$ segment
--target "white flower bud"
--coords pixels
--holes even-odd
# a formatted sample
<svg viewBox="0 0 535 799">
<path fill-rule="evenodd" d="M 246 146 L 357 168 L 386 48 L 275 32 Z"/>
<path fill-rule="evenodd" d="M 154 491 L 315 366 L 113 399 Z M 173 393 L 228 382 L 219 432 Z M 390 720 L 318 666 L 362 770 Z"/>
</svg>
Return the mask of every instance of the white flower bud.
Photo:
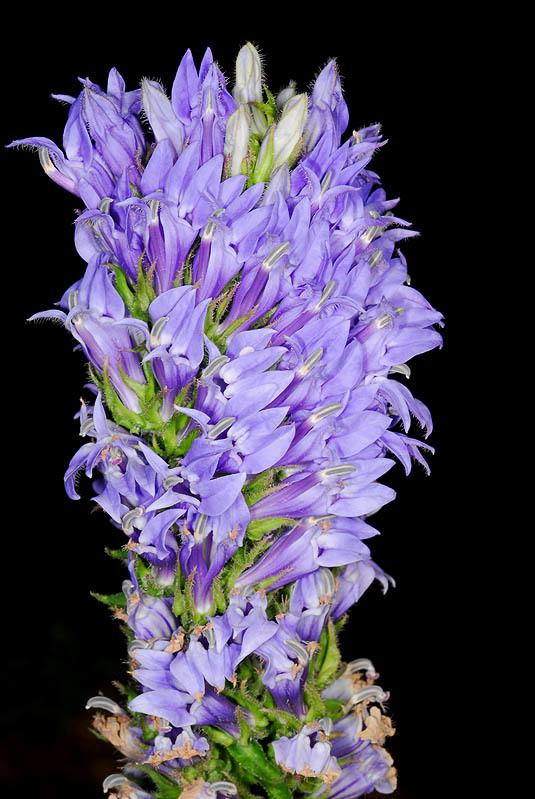
<svg viewBox="0 0 535 799">
<path fill-rule="evenodd" d="M 260 59 L 257 50 L 249 41 L 241 49 L 238 55 L 236 63 L 236 82 L 233 91 L 233 96 L 237 103 L 262 102 L 262 69 Z"/>
<path fill-rule="evenodd" d="M 296 93 L 296 85 L 295 81 L 290 81 L 289 85 L 278 94 L 276 98 L 276 103 L 278 108 L 282 109 L 285 105 Z"/>
<path fill-rule="evenodd" d="M 234 176 L 240 174 L 246 174 L 246 171 L 243 167 L 243 162 L 248 154 L 250 131 L 249 122 L 250 116 L 245 105 L 240 104 L 235 112 L 228 118 L 227 122 L 224 147 L 224 155 L 229 161 L 229 175 Z"/>
<path fill-rule="evenodd" d="M 306 122 L 308 110 L 308 95 L 304 93 L 290 98 L 283 109 L 282 115 L 275 129 L 274 138 L 274 157 L 272 169 L 276 168 L 286 161 L 292 161 L 297 154 L 301 141 Z"/>
</svg>

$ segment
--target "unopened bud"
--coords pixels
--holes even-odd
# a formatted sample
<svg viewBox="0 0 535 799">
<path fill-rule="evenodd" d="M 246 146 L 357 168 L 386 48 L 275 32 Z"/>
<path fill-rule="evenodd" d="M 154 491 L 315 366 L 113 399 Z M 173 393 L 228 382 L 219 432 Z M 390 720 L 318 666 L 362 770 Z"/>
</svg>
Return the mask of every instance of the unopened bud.
<svg viewBox="0 0 535 799">
<path fill-rule="evenodd" d="M 250 134 L 250 117 L 245 105 L 240 104 L 237 110 L 227 119 L 224 149 L 224 154 L 229 163 L 228 170 L 229 176 L 233 176 L 247 173 L 246 160 L 248 155 Z"/>
<path fill-rule="evenodd" d="M 262 102 L 262 68 L 260 58 L 256 49 L 249 41 L 240 50 L 236 62 L 236 81 L 232 93 L 237 103 Z"/>
<path fill-rule="evenodd" d="M 285 105 L 280 119 L 276 126 L 274 136 L 273 170 L 285 162 L 293 163 L 299 149 L 308 114 L 308 95 L 304 93 L 291 97 Z"/>
<path fill-rule="evenodd" d="M 292 80 L 287 87 L 278 94 L 276 98 L 276 103 L 278 108 L 282 109 L 285 105 L 291 98 L 295 96 L 296 92 L 296 83 Z"/>
</svg>

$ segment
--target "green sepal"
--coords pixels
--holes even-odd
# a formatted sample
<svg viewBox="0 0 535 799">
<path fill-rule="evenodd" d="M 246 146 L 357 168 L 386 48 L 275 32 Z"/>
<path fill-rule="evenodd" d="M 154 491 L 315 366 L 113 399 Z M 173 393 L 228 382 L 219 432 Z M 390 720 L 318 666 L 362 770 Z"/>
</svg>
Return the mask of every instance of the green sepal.
<svg viewBox="0 0 535 799">
<path fill-rule="evenodd" d="M 324 702 L 327 715 L 334 720 L 338 720 L 345 716 L 345 706 L 343 700 L 333 699 L 325 699 Z"/>
<path fill-rule="evenodd" d="M 177 572 L 174 585 L 174 598 L 172 606 L 172 611 L 175 616 L 182 617 L 185 609 L 184 597 L 182 589 L 182 582 L 183 584 L 182 574 Z M 177 562 L 177 569 L 178 567 L 178 560 Z"/>
<path fill-rule="evenodd" d="M 275 118 L 276 114 L 276 104 L 270 102 L 266 103 L 260 102 L 254 102 L 251 104 L 265 115 L 266 124 L 266 128 L 269 128 L 272 124 Z M 267 98 L 273 101 L 273 97 L 269 94 Z"/>
<path fill-rule="evenodd" d="M 267 789 L 266 783 L 281 783 L 283 775 L 280 769 L 269 761 L 260 743 L 254 740 L 250 740 L 247 744 L 236 742 L 227 748 L 227 751 L 234 760 L 248 773 L 256 776 L 257 780 L 261 782 Z"/>
<path fill-rule="evenodd" d="M 270 783 L 264 785 L 266 791 L 270 799 L 291 799 L 292 793 L 288 785 L 283 782 L 279 782 L 281 783 L 275 785 Z"/>
<path fill-rule="evenodd" d="M 193 592 L 193 587 L 196 571 L 196 566 L 194 566 L 186 581 L 184 592 L 184 603 L 185 607 L 184 618 L 190 620 L 195 623 L 198 623 L 204 618 L 196 609 Z"/>
<path fill-rule="evenodd" d="M 320 640 L 320 644 L 321 650 L 319 654 L 321 659 L 318 659 L 319 669 L 316 676 L 316 686 L 320 690 L 327 686 L 331 681 L 338 670 L 341 658 L 340 652 L 337 645 L 335 628 L 331 618 L 329 618 L 328 625 L 323 631 Z"/>
<path fill-rule="evenodd" d="M 122 403 L 113 387 L 109 377 L 109 356 L 107 355 L 104 363 L 102 388 L 107 405 L 110 410 L 115 421 L 120 425 L 128 429 L 135 428 L 144 428 L 144 421 L 142 416 L 135 412 L 130 410 Z"/>
<path fill-rule="evenodd" d="M 274 575 L 259 582 L 255 584 L 255 590 L 262 590 L 268 588 L 276 582 L 282 577 L 292 571 L 294 567 L 290 566 L 285 568 L 284 568 Z"/>
<path fill-rule="evenodd" d="M 177 457 L 181 457 L 187 453 L 191 447 L 195 439 L 200 435 L 201 431 L 199 428 L 194 428 L 176 447 L 172 455 Z"/>
<path fill-rule="evenodd" d="M 264 729 L 269 726 L 269 721 L 263 712 L 263 706 L 258 702 L 246 696 L 244 691 L 239 691 L 231 689 L 225 689 L 223 692 L 227 697 L 232 699 L 234 702 L 250 711 L 253 717 L 255 729 Z"/>
<path fill-rule="evenodd" d="M 126 386 L 130 388 L 136 395 L 142 404 L 143 405 L 148 403 L 152 397 L 148 395 L 149 386 L 145 383 L 140 383 L 129 376 L 122 367 L 122 359 L 119 352 L 117 363 L 118 370 L 121 377 Z"/>
<path fill-rule="evenodd" d="M 182 786 L 177 785 L 177 783 L 149 766 L 141 764 L 136 764 L 136 768 L 138 768 L 147 774 L 151 779 L 157 788 L 156 799 L 177 799 L 183 789 Z"/>
<path fill-rule="evenodd" d="M 263 88 L 267 98 L 267 105 L 270 107 L 273 118 L 275 118 L 277 114 L 277 104 L 275 99 L 273 95 L 270 91 L 268 87 L 264 84 Z"/>
<path fill-rule="evenodd" d="M 311 793 L 319 789 L 322 785 L 326 784 L 319 778 L 308 778 L 300 781 L 299 785 L 299 789 L 301 793 Z M 323 795 L 328 795 L 328 791 L 327 793 Z"/>
<path fill-rule="evenodd" d="M 235 743 L 236 739 L 228 733 L 224 731 L 208 725 L 200 725 L 205 735 L 212 741 L 225 747 L 226 748 L 232 744 Z"/>
<path fill-rule="evenodd" d="M 223 574 L 221 580 L 224 585 L 226 591 L 230 591 L 240 574 L 254 564 L 254 563 L 271 542 L 271 537 L 268 535 L 254 544 L 247 552 L 243 547 L 238 549 Z"/>
<path fill-rule="evenodd" d="M 215 321 L 220 325 L 229 305 L 233 299 L 239 284 L 242 272 L 241 270 L 234 278 L 232 278 L 220 294 L 215 314 Z"/>
<path fill-rule="evenodd" d="M 211 589 L 216 611 L 222 614 L 224 614 L 227 609 L 227 601 L 224 593 L 221 587 L 221 585 L 218 575 L 213 580 Z"/>
<path fill-rule="evenodd" d="M 276 707 L 267 707 L 267 702 L 262 711 L 267 715 L 277 720 L 283 727 L 289 727 L 293 730 L 298 731 L 302 729 L 302 722 L 291 714 Z M 270 694 L 267 695 L 274 705 L 273 700 Z"/>
<path fill-rule="evenodd" d="M 135 316 L 149 322 L 148 308 L 150 304 L 156 297 L 156 293 L 152 285 L 152 279 L 156 263 L 154 260 L 146 274 L 142 265 L 144 254 L 142 254 L 138 261 L 138 267 Z"/>
<path fill-rule="evenodd" d="M 251 329 L 255 329 L 259 328 L 268 327 L 271 318 L 275 313 L 278 308 L 279 303 L 275 303 L 277 304 L 258 319 L 252 324 Z"/>
<path fill-rule="evenodd" d="M 110 743 L 108 739 L 92 727 L 88 727 L 87 730 L 97 738 L 102 741 L 107 743 L 108 744 Z"/>
<path fill-rule="evenodd" d="M 309 682 L 304 687 L 304 696 L 309 708 L 305 721 L 307 723 L 315 719 L 325 716 L 326 709 L 324 701 L 316 688 Z"/>
<path fill-rule="evenodd" d="M 191 247 L 187 255 L 184 263 L 177 275 L 173 284 L 174 287 L 178 287 L 181 285 L 190 285 L 192 282 L 192 261 L 200 246 L 201 237 L 198 235 Z"/>
<path fill-rule="evenodd" d="M 122 548 L 116 549 L 111 549 L 105 546 L 105 551 L 111 558 L 119 560 L 128 560 L 128 553 L 126 549 Z"/>
<path fill-rule="evenodd" d="M 252 480 L 244 485 L 242 492 L 247 505 L 250 506 L 254 504 L 262 498 L 277 490 L 278 483 L 284 478 L 284 470 L 278 467 L 276 467 L 264 471 Z"/>
<path fill-rule="evenodd" d="M 215 333 L 211 339 L 218 348 L 222 354 L 225 354 L 227 347 L 227 340 L 239 327 L 250 319 L 256 311 L 258 306 L 254 306 L 248 313 L 240 317 L 230 324 L 225 330 L 220 333 Z"/>
<path fill-rule="evenodd" d="M 125 595 L 121 592 L 107 595 L 94 592 L 90 591 L 90 595 L 107 606 L 115 608 L 116 607 L 126 608 L 126 603 L 127 601 Z"/>
<path fill-rule="evenodd" d="M 246 530 L 246 533 L 249 539 L 257 541 L 264 537 L 264 535 L 283 526 L 289 526 L 297 524 L 298 521 L 289 517 L 284 517 L 272 517 L 260 520 L 254 520 L 249 523 Z"/>
<path fill-rule="evenodd" d="M 266 147 L 262 159 L 259 164 L 258 157 L 252 174 L 247 182 L 249 187 L 259 182 L 267 182 L 271 174 L 274 157 L 274 139 L 275 125 L 271 125 L 264 138 L 263 142 L 267 140 Z M 260 155 L 262 148 L 261 148 L 258 155 Z"/>
<path fill-rule="evenodd" d="M 110 262 L 109 261 L 106 265 L 112 268 L 115 274 L 115 287 L 126 306 L 132 311 L 135 304 L 135 295 L 128 284 L 127 278 L 126 276 L 120 267 Z"/>
</svg>

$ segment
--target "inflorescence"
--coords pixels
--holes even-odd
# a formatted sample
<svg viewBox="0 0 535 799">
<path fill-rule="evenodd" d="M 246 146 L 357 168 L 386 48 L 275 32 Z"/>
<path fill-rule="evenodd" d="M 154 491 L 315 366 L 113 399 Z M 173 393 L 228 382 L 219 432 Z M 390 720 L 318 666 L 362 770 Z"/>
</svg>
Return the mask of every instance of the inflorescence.
<svg viewBox="0 0 535 799">
<path fill-rule="evenodd" d="M 87 264 L 84 276 L 67 289 L 56 308 L 31 318 L 58 318 L 73 335 L 91 366 L 90 401 L 78 413 L 83 442 L 64 475 L 67 494 L 77 500 L 76 478 L 81 469 L 93 482 L 95 500 L 127 538 L 124 547 L 109 551 L 128 571 L 121 593 L 97 597 L 111 606 L 127 637 L 132 679 L 121 687 L 121 703 L 99 695 L 88 700 L 96 732 L 123 753 L 124 767 L 104 781 L 104 790 L 119 797 L 289 799 L 293 794 L 342 799 L 395 790 L 396 772 L 383 743 L 394 732 L 372 661 L 341 662 L 336 637 L 347 612 L 375 579 L 386 589 L 392 580 L 372 559 L 366 540 L 378 533 L 366 519 L 394 497 L 394 491 L 377 481 L 399 460 L 408 474 L 413 458 L 428 468 L 422 452 L 431 448 L 407 434 L 413 417 L 430 433 L 430 412 L 405 386 L 411 357 L 440 345 L 441 316 L 410 283 L 399 242 L 417 234 L 395 215 L 376 174 L 366 167 L 383 143 L 378 124 L 358 130 L 341 143 L 349 118 L 334 60 L 317 77 L 309 94 L 297 92 L 294 82 L 274 97 L 263 83 L 261 60 L 250 42 L 239 51 L 232 93 L 208 49 L 197 72 L 190 50 L 179 65 L 169 99 L 159 82 L 144 79 L 140 89 L 128 92 L 116 68 L 110 71 L 106 91 L 86 78 L 79 97 L 55 96 L 70 104 L 62 150 L 46 137 L 12 142 L 36 148 L 47 175 L 86 204 L 75 225 L 75 247 Z"/>
</svg>

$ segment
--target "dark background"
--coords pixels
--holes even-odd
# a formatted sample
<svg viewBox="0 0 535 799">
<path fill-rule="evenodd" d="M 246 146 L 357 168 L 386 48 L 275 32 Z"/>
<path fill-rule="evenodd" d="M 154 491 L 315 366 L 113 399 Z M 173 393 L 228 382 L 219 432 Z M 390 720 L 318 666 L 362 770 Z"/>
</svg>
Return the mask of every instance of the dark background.
<svg viewBox="0 0 535 799">
<path fill-rule="evenodd" d="M 370 657 L 380 673 L 379 683 L 391 693 L 390 710 L 397 732 L 389 746 L 399 771 L 398 799 L 436 796 L 455 781 L 469 742 L 466 648 L 477 646 L 485 633 L 470 555 L 477 534 L 468 503 L 474 488 L 474 426 L 466 408 L 466 396 L 476 389 L 473 365 L 481 340 L 474 305 L 477 259 L 471 250 L 469 203 L 479 186 L 474 171 L 477 118 L 487 110 L 488 61 L 465 23 L 452 18 L 393 15 L 385 10 L 325 8 L 307 23 L 305 9 L 294 19 L 264 7 L 238 15 L 234 5 L 220 17 L 200 4 L 198 13 L 133 16 L 112 22 L 106 12 L 76 20 L 55 18 L 29 25 L 21 13 L 9 31 L 15 44 L 4 70 L 9 77 L 4 87 L 2 143 L 36 134 L 60 141 L 68 109 L 48 97 L 50 93 L 78 94 L 77 75 L 105 85 L 109 68 L 116 66 L 132 90 L 144 76 L 161 80 L 169 90 L 183 51 L 191 47 L 197 66 L 208 45 L 231 83 L 237 49 L 249 39 L 262 51 L 268 85 L 275 92 L 293 78 L 304 91 L 330 57 L 337 56 L 350 115 L 349 130 L 380 121 L 388 144 L 377 153 L 370 167 L 379 173 L 389 196 L 402 198 L 396 210 L 422 234 L 402 245 L 414 286 L 445 314 L 444 347 L 413 359 L 409 389 L 432 410 L 436 427 L 429 440 L 436 450 L 429 479 L 417 464 L 408 479 L 398 464 L 384 479 L 399 495 L 372 519 L 383 535 L 370 541 L 374 558 L 398 583 L 384 596 L 375 584 L 353 609 L 341 643 L 346 658 Z M 26 324 L 27 316 L 50 307 L 85 268 L 73 245 L 74 210 L 80 201 L 45 178 L 36 154 L 8 149 L 2 152 L 3 234 L 4 351 L 10 365 L 3 380 L 6 475 L 5 504 L 13 516 L 4 524 L 3 599 L 4 643 L 2 783 L 24 796 L 89 798 L 101 795 L 101 781 L 118 767 L 113 750 L 89 734 L 90 713 L 83 711 L 86 698 L 99 692 L 116 697 L 111 682 L 125 674 L 123 637 L 106 609 L 89 596 L 89 591 L 115 592 L 124 576 L 119 566 L 104 555 L 104 546 L 119 546 L 123 539 L 100 512 L 93 512 L 89 482 L 80 484 L 84 498 L 75 504 L 63 494 L 63 472 L 80 442 L 75 415 L 87 373 L 66 331 L 50 323 Z"/>
</svg>

